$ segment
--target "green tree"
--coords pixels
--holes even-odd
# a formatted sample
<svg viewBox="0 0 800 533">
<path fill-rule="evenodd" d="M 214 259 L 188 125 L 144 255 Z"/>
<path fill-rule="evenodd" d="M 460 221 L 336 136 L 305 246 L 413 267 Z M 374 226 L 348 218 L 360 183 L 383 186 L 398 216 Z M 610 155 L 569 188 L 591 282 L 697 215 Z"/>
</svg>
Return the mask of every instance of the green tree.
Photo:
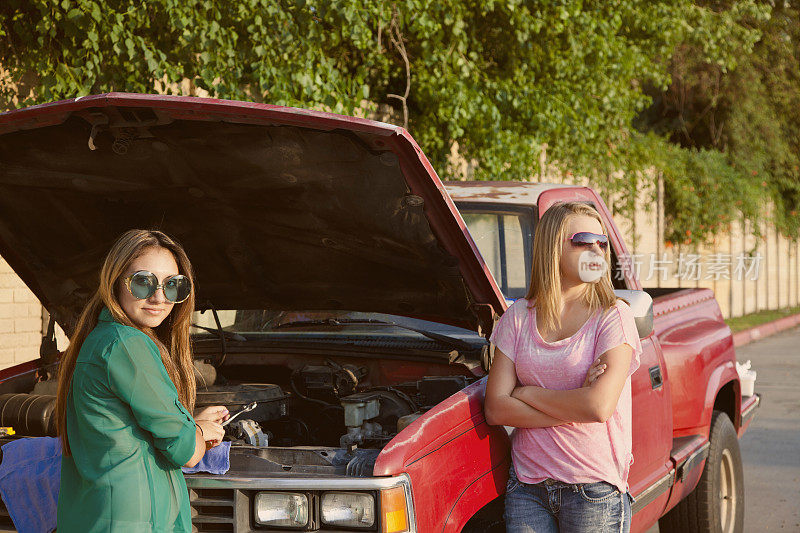
<svg viewBox="0 0 800 533">
<path fill-rule="evenodd" d="M 746 218 L 759 218 L 764 200 L 771 200 L 776 208 L 770 221 L 784 234 L 795 237 L 798 233 L 800 202 L 800 13 L 796 2 L 758 3 L 746 6 L 741 2 L 698 2 L 704 12 L 713 16 L 734 18 L 740 31 L 732 34 L 714 54 L 707 55 L 703 33 L 693 32 L 676 49 L 669 61 L 672 82 L 666 91 L 650 90 L 654 104 L 635 121 L 640 129 L 651 131 L 684 148 L 683 157 L 676 156 L 665 163 L 670 212 L 681 222 L 673 224 L 672 240 L 686 241 L 676 229 L 688 229 L 711 234 L 744 212 Z M 711 181 L 721 192 L 712 196 L 721 200 L 699 206 L 693 205 L 684 185 L 702 189 L 702 180 Z M 691 168 L 693 173 L 680 175 Z"/>
<path fill-rule="evenodd" d="M 477 179 L 526 179 L 537 172 L 542 149 L 563 168 L 592 176 L 605 193 L 620 193 L 640 186 L 644 169 L 656 163 L 666 177 L 676 221 L 701 236 L 714 230 L 708 216 L 723 223 L 743 208 L 748 217 L 750 183 L 740 170 L 730 201 L 708 213 L 690 201 L 682 186 L 701 188 L 701 174 L 710 188 L 733 179 L 722 144 L 709 143 L 690 127 L 690 143 L 680 137 L 688 121 L 706 125 L 703 108 L 677 113 L 665 103 L 686 86 L 698 94 L 692 105 L 711 105 L 717 117 L 722 97 L 709 90 L 716 75 L 721 88 L 758 41 L 771 9 L 759 0 L 740 0 L 724 5 L 709 5 L 683 0 L 565 0 L 530 2 L 519 0 L 395 0 L 148 0 L 7 0 L 0 5 L 0 63 L 9 73 L 0 90 L 0 105 L 11 107 L 109 91 L 153 92 L 157 83 L 171 90 L 184 79 L 218 97 L 324 109 L 343 114 L 380 113 L 410 130 L 439 171 L 448 173 L 448 157 L 455 142 L 464 158 L 478 161 Z M 778 73 L 776 80 L 759 80 L 770 90 L 785 80 Z M 625 181 L 611 178 L 618 169 L 628 172 Z M 724 118 L 731 132 L 736 132 L 735 118 Z M 769 157 L 784 170 L 788 161 Z M 737 134 L 737 142 L 748 143 L 745 136 Z M 786 23 L 797 20 L 791 12 Z"/>
<path fill-rule="evenodd" d="M 379 1 L 181 0 L 108 0 L 9 0 L 0 7 L 0 22 L 5 39 L 0 47 L 0 59 L 14 80 L 31 71 L 39 74 L 32 99 L 23 99 L 19 105 L 114 90 L 151 92 L 156 81 L 178 82 L 186 78 L 220 98 L 253 99 L 277 104 L 321 107 L 352 114 L 364 101 L 391 105 L 420 141 L 429 156 L 442 168 L 454 140 L 458 142 L 465 156 L 480 161 L 479 177 L 519 179 L 530 175 L 538 163 L 538 147 L 547 142 L 552 158 L 585 168 L 616 168 L 620 162 L 612 157 L 629 136 L 632 118 L 649 102 L 640 85 L 645 81 L 664 87 L 668 77 L 658 58 L 666 56 L 681 36 L 680 25 L 691 3 L 670 1 L 542 2 L 465 0 L 448 2 L 409 0 L 393 3 Z M 7 105 L 13 94 L 4 92 Z"/>
</svg>

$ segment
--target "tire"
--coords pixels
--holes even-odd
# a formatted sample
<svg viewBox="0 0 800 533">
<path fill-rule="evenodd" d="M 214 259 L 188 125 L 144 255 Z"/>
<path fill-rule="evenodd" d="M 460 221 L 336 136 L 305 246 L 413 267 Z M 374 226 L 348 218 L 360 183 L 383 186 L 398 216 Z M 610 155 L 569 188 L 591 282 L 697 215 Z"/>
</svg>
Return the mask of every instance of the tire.
<svg viewBox="0 0 800 533">
<path fill-rule="evenodd" d="M 702 532 L 723 533 L 739 533 L 743 531 L 744 513 L 744 499 L 743 470 L 737 434 L 732 423 L 726 414 L 720 411 L 713 411 L 711 424 L 709 453 L 697 487 L 671 510 L 659 520 L 659 532 L 664 533 L 698 533 Z"/>
</svg>

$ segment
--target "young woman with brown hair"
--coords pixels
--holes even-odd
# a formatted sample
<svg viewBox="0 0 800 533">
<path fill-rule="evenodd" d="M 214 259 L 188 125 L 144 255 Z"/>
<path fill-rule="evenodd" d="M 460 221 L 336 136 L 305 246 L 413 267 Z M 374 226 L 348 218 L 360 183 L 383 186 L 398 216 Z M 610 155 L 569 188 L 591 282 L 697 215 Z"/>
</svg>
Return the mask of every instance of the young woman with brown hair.
<svg viewBox="0 0 800 533">
<path fill-rule="evenodd" d="M 63 449 L 57 527 L 59 532 L 123 531 L 127 532 L 192 531 L 187 487 L 180 466 L 195 466 L 206 452 L 206 441 L 217 446 L 225 433 L 220 423 L 228 416 L 225 407 L 206 408 L 194 418 L 191 414 L 195 402 L 196 388 L 190 344 L 191 315 L 194 309 L 193 269 L 182 247 L 160 231 L 129 230 L 116 241 L 106 257 L 100 272 L 99 287 L 83 310 L 60 366 L 56 416 Z"/>
<path fill-rule="evenodd" d="M 504 519 L 509 532 L 583 532 L 629 531 L 631 515 L 627 479 L 633 457 L 631 451 L 631 375 L 638 366 L 641 347 L 632 311 L 625 301 L 615 296 L 607 266 L 610 262 L 607 231 L 597 210 L 581 202 L 560 202 L 550 207 L 539 220 L 534 241 L 530 291 L 506 310 L 489 338 L 496 350 L 486 388 L 485 410 L 488 423 L 513 427 L 512 464 L 506 495 Z"/>
</svg>

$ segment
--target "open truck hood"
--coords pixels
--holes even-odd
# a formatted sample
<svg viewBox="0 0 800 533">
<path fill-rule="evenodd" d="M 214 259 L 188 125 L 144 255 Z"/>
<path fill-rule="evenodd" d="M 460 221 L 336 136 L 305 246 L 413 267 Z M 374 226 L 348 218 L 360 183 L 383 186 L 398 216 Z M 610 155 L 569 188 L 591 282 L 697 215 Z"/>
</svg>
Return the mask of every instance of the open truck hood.
<svg viewBox="0 0 800 533">
<path fill-rule="evenodd" d="M 160 228 L 183 244 L 196 271 L 198 306 L 210 301 L 217 309 L 339 309 L 401 314 L 488 332 L 493 314 L 504 310 L 505 302 L 455 207 L 421 149 L 404 129 L 383 123 L 313 111 L 252 103 L 183 97 L 111 93 L 42 105 L 0 114 L 0 253 L 69 334 L 81 308 L 95 288 L 102 260 L 115 239 L 129 228 Z"/>
</svg>

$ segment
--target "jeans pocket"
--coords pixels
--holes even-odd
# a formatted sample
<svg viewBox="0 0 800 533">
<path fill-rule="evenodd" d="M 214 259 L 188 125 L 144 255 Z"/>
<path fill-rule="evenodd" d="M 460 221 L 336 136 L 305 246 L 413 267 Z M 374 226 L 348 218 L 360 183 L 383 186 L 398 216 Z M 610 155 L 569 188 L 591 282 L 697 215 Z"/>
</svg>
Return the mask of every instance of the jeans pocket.
<svg viewBox="0 0 800 533">
<path fill-rule="evenodd" d="M 589 502 L 596 503 L 606 501 L 614 497 L 619 497 L 620 491 L 613 485 L 603 481 L 599 481 L 601 482 L 580 484 L 579 488 L 579 492 L 582 498 Z"/>
<path fill-rule="evenodd" d="M 509 468 L 509 478 L 507 482 L 506 490 L 506 494 L 510 493 L 517 489 L 522 483 L 518 479 L 514 470 L 513 465 Z"/>
<path fill-rule="evenodd" d="M 506 488 L 506 494 L 508 494 L 512 492 L 518 488 L 521 484 L 522 483 L 517 480 L 512 478 L 509 478 Z"/>
</svg>

